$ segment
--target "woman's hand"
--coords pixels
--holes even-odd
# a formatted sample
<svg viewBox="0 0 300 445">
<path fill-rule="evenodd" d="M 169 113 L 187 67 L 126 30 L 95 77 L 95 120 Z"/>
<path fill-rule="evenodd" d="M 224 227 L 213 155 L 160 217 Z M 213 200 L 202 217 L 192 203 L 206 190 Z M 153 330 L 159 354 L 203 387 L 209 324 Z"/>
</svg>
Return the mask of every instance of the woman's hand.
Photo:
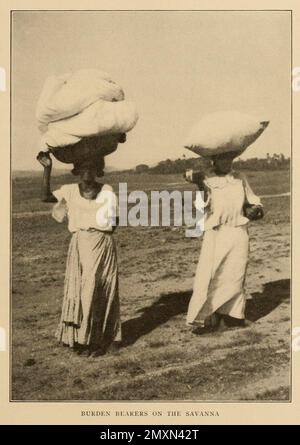
<svg viewBox="0 0 300 445">
<path fill-rule="evenodd" d="M 199 186 L 202 185 L 204 178 L 205 180 L 205 175 L 203 171 L 194 171 L 191 169 L 185 172 L 183 176 L 186 181 L 197 185 Z"/>
<path fill-rule="evenodd" d="M 256 205 L 249 205 L 251 206 L 246 206 L 245 211 L 245 216 L 250 220 L 257 220 L 263 218 L 264 214 L 264 212 L 262 206 Z"/>
<path fill-rule="evenodd" d="M 51 169 L 52 165 L 52 160 L 50 156 L 49 152 L 46 152 L 40 151 L 37 156 L 36 158 L 43 167 L 46 168 Z"/>
</svg>

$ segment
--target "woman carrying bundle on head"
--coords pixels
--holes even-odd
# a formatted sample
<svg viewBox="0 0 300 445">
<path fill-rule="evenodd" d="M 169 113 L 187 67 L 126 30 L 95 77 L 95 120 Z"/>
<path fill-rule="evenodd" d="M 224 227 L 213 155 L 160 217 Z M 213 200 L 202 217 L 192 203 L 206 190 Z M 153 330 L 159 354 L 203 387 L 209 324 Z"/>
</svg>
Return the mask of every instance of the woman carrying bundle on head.
<svg viewBox="0 0 300 445">
<path fill-rule="evenodd" d="M 50 189 L 51 157 L 46 154 L 39 154 L 38 159 L 44 167 L 43 196 L 43 201 L 57 202 L 53 209 L 52 215 L 59 222 L 63 222 L 64 216 L 68 216 L 68 227 L 72 235 L 68 252 L 65 276 L 64 295 L 61 318 L 56 335 L 58 341 L 75 349 L 80 353 L 97 355 L 104 353 L 112 343 L 121 341 L 121 331 L 118 288 L 118 276 L 116 250 L 112 234 L 115 227 L 113 219 L 113 206 L 117 201 L 110 185 L 99 183 L 95 178 L 103 176 L 104 162 L 94 159 L 88 159 L 74 164 L 73 175 L 79 175 L 80 182 L 64 185 L 59 189 L 51 193 Z M 97 221 L 97 211 L 108 213 L 107 224 L 100 225 Z"/>
<path fill-rule="evenodd" d="M 204 236 L 200 256 L 195 275 L 193 293 L 188 307 L 187 322 L 189 326 L 202 328 L 207 325 L 213 325 L 221 328 L 245 325 L 245 299 L 244 285 L 249 249 L 249 239 L 247 225 L 248 221 L 263 218 L 263 211 L 260 199 L 252 191 L 245 176 L 233 170 L 232 164 L 235 157 L 241 154 L 262 132 L 267 126 L 268 122 L 258 122 L 247 116 L 236 113 L 217 113 L 202 120 L 198 126 L 194 128 L 185 146 L 203 157 L 208 161 L 209 167 L 201 176 L 197 175 L 198 188 L 204 192 Z M 201 206 L 200 200 L 196 205 Z"/>
<path fill-rule="evenodd" d="M 118 102 L 103 103 L 104 99 L 99 98 L 100 92 L 110 91 L 112 82 L 102 83 L 102 73 L 88 70 L 67 78 L 63 84 L 59 84 L 61 78 L 55 79 L 55 88 L 49 88 L 49 79 L 38 108 L 39 122 L 43 122 L 44 129 L 43 144 L 50 151 L 38 153 L 37 159 L 44 168 L 42 191 L 42 201 L 47 202 L 55 202 L 52 215 L 59 223 L 68 218 L 68 229 L 72 234 L 67 257 L 61 318 L 56 334 L 57 341 L 72 348 L 82 355 L 103 355 L 107 350 L 119 347 L 121 339 L 121 331 L 117 260 L 115 244 L 112 235 L 117 223 L 117 198 L 111 186 L 100 182 L 98 178 L 104 175 L 104 156 L 116 150 L 119 142 L 125 142 L 126 134 L 136 123 L 137 115 L 132 106 L 126 106 L 126 101 L 120 106 Z M 52 163 L 50 153 L 60 161 L 73 164 L 72 174 L 79 176 L 79 183 L 68 184 L 51 193 L 50 182 Z M 87 87 L 90 97 L 86 98 L 87 91 L 82 86 L 89 80 Z M 85 108 L 78 110 L 79 103 L 84 103 Z M 62 107 L 68 98 L 68 107 Z M 90 87 L 94 80 L 94 90 Z M 74 89 L 75 95 L 69 93 Z M 63 91 L 67 87 L 71 91 Z M 73 116 L 74 111 L 78 112 Z"/>
</svg>

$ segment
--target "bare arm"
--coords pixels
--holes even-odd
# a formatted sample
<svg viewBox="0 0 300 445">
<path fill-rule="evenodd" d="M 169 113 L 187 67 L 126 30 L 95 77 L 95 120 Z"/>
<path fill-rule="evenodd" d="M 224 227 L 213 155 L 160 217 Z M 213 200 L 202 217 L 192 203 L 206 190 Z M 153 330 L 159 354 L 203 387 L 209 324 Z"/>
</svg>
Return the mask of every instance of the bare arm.
<svg viewBox="0 0 300 445">
<path fill-rule="evenodd" d="M 43 178 L 42 181 L 41 196 L 41 200 L 44 202 L 57 202 L 57 200 L 51 191 L 50 184 L 52 165 L 52 161 L 50 157 L 49 153 L 41 152 L 37 155 L 37 159 L 44 168 Z"/>
<path fill-rule="evenodd" d="M 208 189 L 204 182 L 205 178 L 206 177 L 201 177 L 197 185 L 199 189 L 199 191 L 202 191 L 204 195 L 203 198 L 205 203 L 208 199 Z"/>
<path fill-rule="evenodd" d="M 192 182 L 198 186 L 199 191 L 203 192 L 203 196 L 204 202 L 206 202 L 208 198 L 208 189 L 205 183 L 205 176 L 204 172 L 200 171 L 198 172 L 196 172 L 194 180 Z"/>
<path fill-rule="evenodd" d="M 119 224 L 119 217 L 116 217 L 116 219 L 115 223 L 112 227 L 112 233 L 114 233 L 116 229 Z"/>
<path fill-rule="evenodd" d="M 183 176 L 186 181 L 190 183 L 194 184 L 198 187 L 199 191 L 203 192 L 203 199 L 205 203 L 208 201 L 208 196 L 209 198 L 207 186 L 205 184 L 205 173 L 202 171 L 198 171 L 194 172 L 193 170 L 187 170 L 184 174 Z"/>
</svg>

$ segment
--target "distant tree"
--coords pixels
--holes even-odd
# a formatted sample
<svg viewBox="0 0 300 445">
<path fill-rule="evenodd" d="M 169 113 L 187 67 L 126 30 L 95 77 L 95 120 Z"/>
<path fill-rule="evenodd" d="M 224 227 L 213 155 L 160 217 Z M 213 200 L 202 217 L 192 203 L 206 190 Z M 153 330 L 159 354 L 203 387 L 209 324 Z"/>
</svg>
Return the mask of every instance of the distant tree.
<svg viewBox="0 0 300 445">
<path fill-rule="evenodd" d="M 149 170 L 149 166 L 145 164 L 141 164 L 136 166 L 135 171 L 137 173 L 147 173 Z"/>
</svg>

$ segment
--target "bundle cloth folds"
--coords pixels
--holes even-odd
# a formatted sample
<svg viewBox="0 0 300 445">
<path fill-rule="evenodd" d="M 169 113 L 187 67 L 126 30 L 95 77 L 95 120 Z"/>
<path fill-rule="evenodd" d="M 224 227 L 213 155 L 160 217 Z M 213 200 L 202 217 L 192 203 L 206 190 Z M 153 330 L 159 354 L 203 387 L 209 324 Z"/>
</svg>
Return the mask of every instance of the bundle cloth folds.
<svg viewBox="0 0 300 445">
<path fill-rule="evenodd" d="M 269 121 L 260 120 L 251 116 L 235 111 L 222 111 L 208 114 L 201 119 L 192 129 L 184 143 L 184 147 L 203 157 L 209 157 L 229 152 L 235 152 L 237 157 L 250 145 L 258 138 L 268 125 Z"/>
<path fill-rule="evenodd" d="M 85 69 L 72 73 L 68 73 L 57 76 L 52 76 L 47 79 L 37 104 L 36 115 L 38 127 L 42 134 L 41 141 L 41 149 L 50 148 L 56 149 L 61 148 L 65 149 L 79 142 L 85 137 L 105 136 L 106 140 L 109 135 L 115 136 L 130 131 L 135 125 L 138 119 L 138 115 L 134 104 L 126 100 L 123 89 L 113 81 L 108 74 L 95 69 Z"/>
</svg>

